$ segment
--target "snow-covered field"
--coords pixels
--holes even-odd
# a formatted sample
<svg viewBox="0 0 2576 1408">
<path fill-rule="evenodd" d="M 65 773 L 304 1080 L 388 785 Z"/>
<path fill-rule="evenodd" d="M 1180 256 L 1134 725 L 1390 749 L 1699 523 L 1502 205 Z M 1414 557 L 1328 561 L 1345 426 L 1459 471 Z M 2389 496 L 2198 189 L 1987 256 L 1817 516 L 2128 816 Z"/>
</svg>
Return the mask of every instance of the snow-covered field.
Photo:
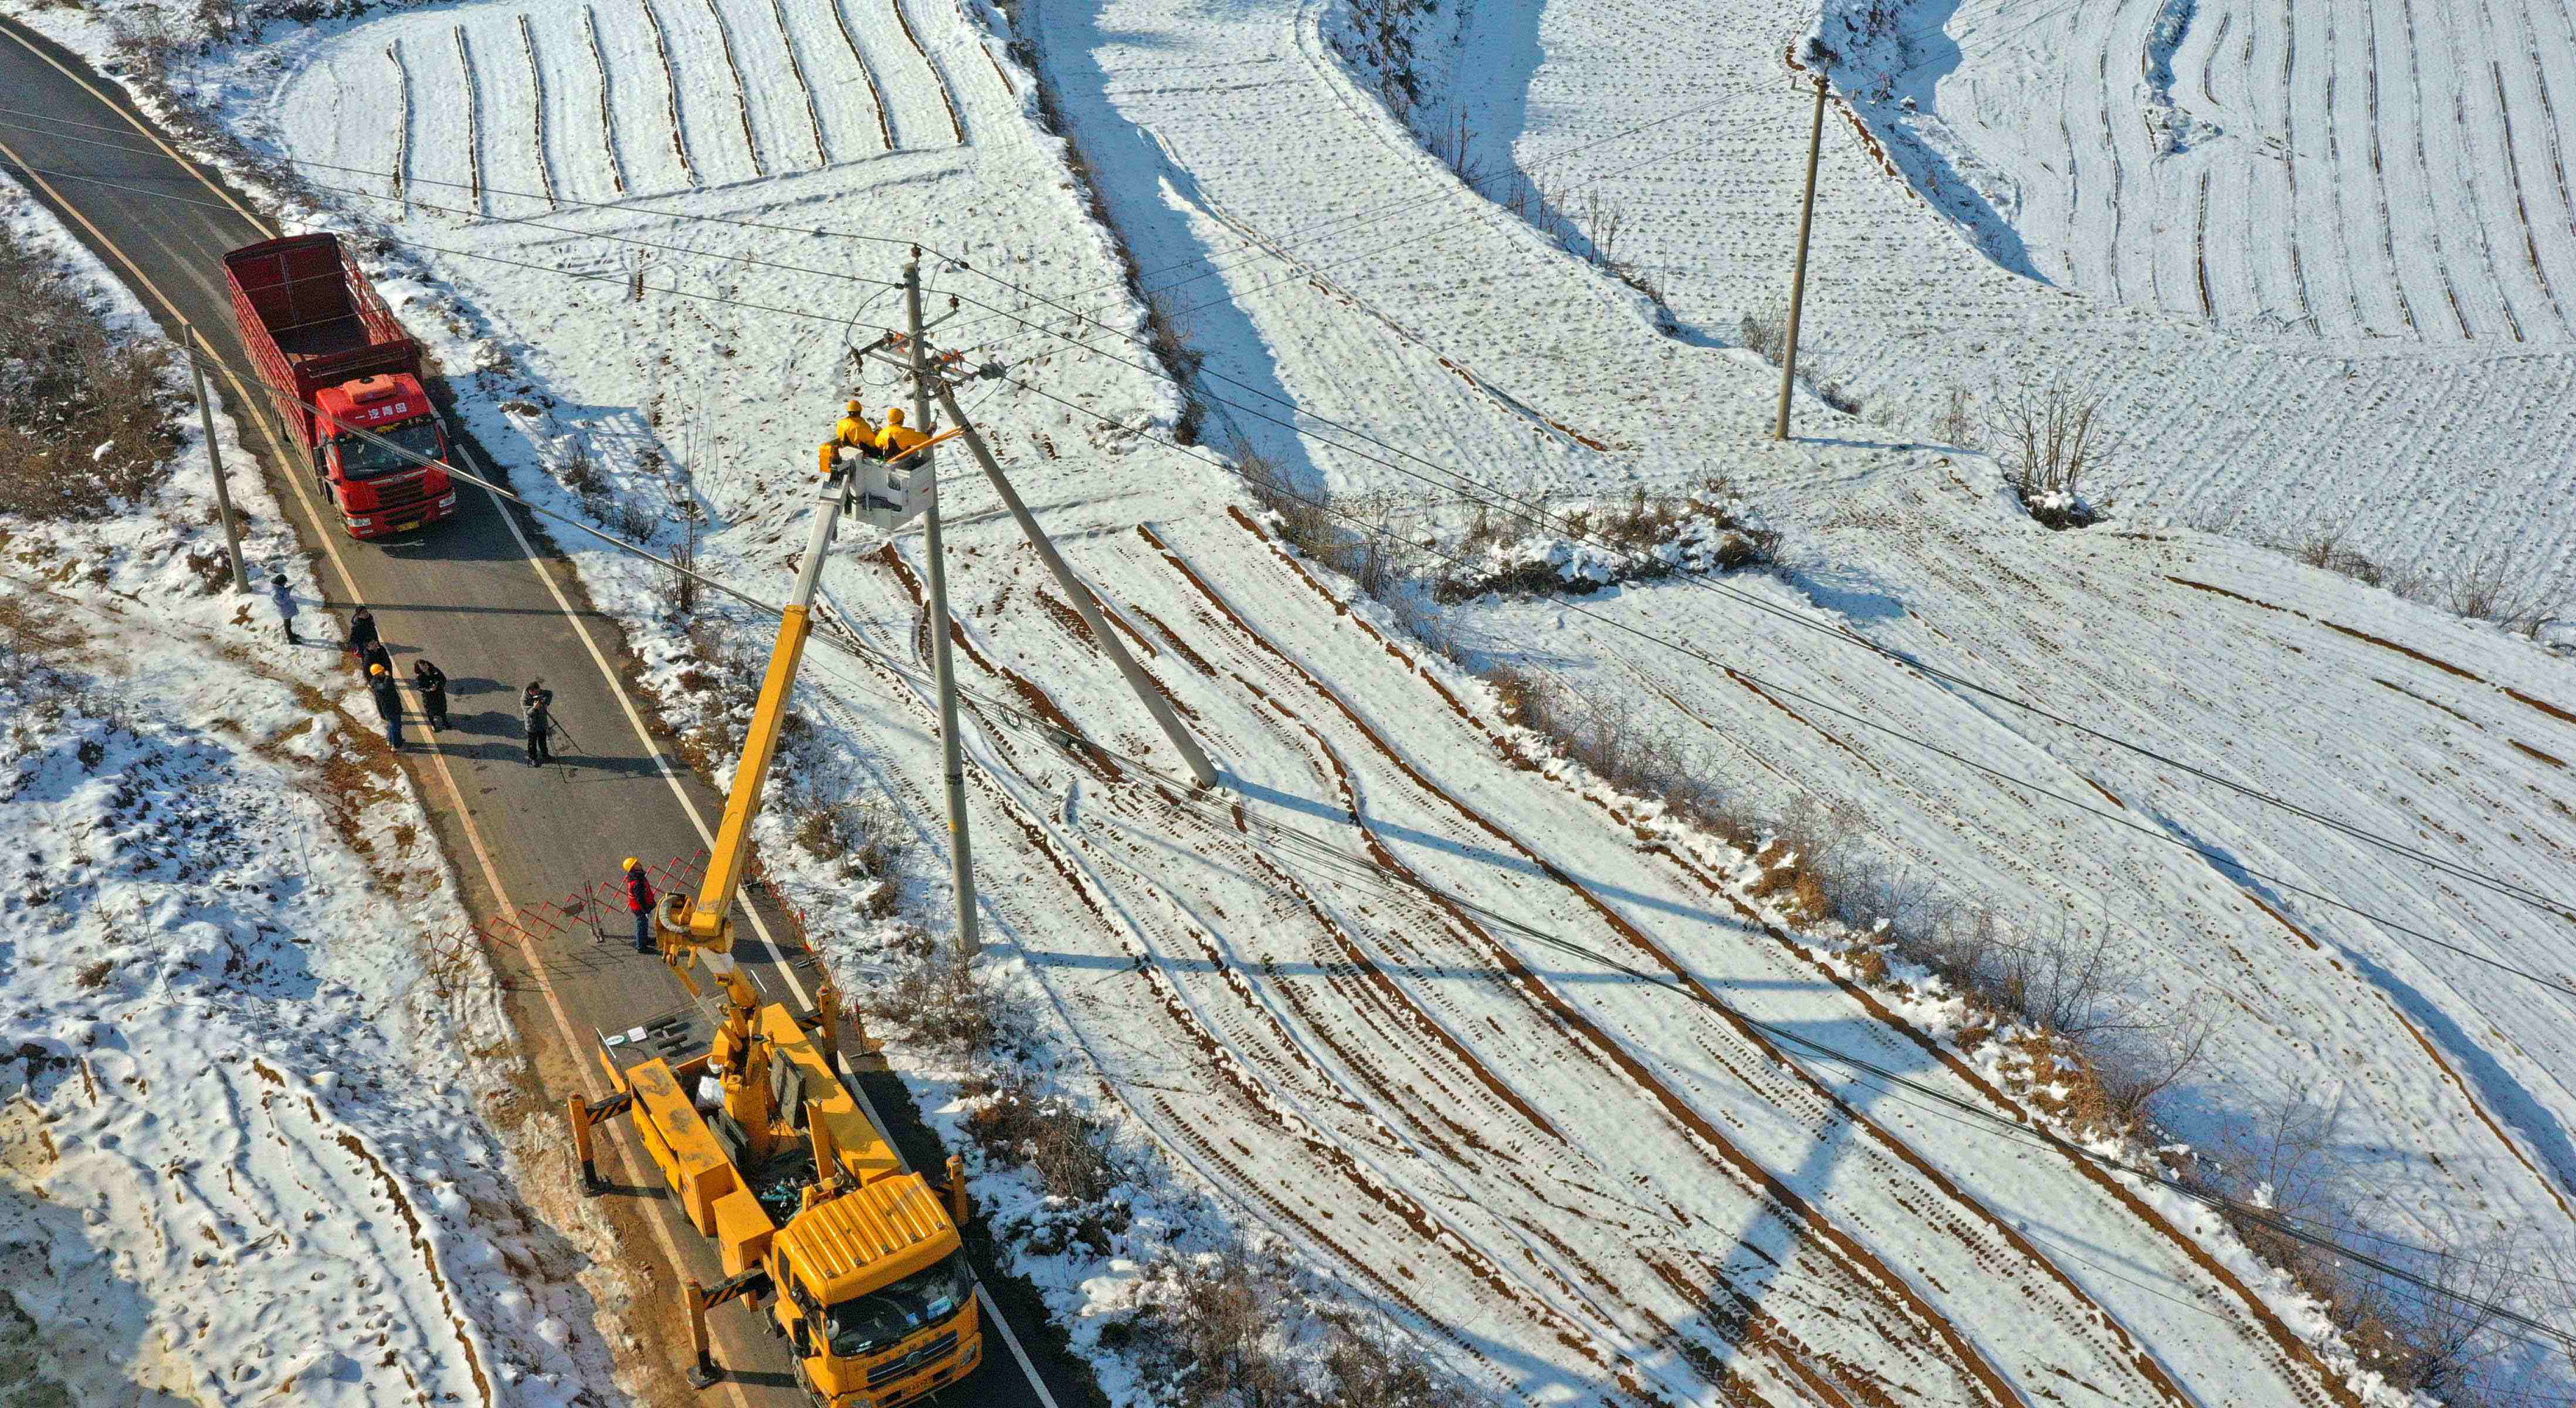
<svg viewBox="0 0 2576 1408">
<path fill-rule="evenodd" d="M 1836 3 L 1823 31 L 1837 50 L 1802 361 L 1862 403 L 1859 424 L 1816 415 L 1810 433 L 1875 441 L 1935 439 L 1953 386 L 1976 396 L 2055 374 L 2100 396 L 2111 445 L 2093 480 L 2130 517 L 2224 524 L 2261 540 L 2341 524 L 2373 559 L 2443 575 L 2498 553 L 2567 591 L 2576 579 L 2567 514 L 2576 504 L 2576 359 L 2537 269 L 2563 298 L 2576 252 L 2555 161 L 2576 138 L 2576 104 L 2563 93 L 2576 51 L 2557 6 L 2201 4 Z M 1564 191 L 1559 211 L 1617 213 L 1617 253 L 1657 281 L 1684 326 L 1731 343 L 1740 317 L 1784 305 L 1809 109 L 1783 60 L 1802 33 L 1772 5 L 1700 0 L 1658 17 L 1659 42 L 1640 46 L 1628 6 L 1480 3 L 1438 13 L 1465 43 L 1456 84 L 1427 62 L 1426 126 L 1463 107 L 1485 164 Z M 2226 129 L 2162 160 L 2149 157 L 2153 15 L 2193 11 L 2174 69 L 2174 102 Z M 1319 259 L 1399 245 L 1388 259 L 1473 269 L 1465 234 L 1387 223 L 1307 245 Z M 1591 395 L 1675 379 L 1636 372 L 1628 359 L 1578 379 Z M 1856 41 L 1841 23 L 1875 8 L 1901 40 Z M 1168 107 L 1138 117 L 1177 126 L 1188 114 Z"/>
<path fill-rule="evenodd" d="M 427 965 L 419 941 L 463 922 L 445 867 L 334 643 L 284 648 L 267 600 L 212 590 L 222 554 L 200 440 L 192 434 L 167 492 L 97 524 L 0 520 L 0 717 L 0 962 L 10 997 L 0 1061 L 0 1305 L 15 1401 L 141 1404 L 595 1403 L 617 1401 L 577 1252 L 519 1203 L 509 1158 L 484 1113 L 508 1098 L 509 1036 L 487 977 Z M 333 636 L 272 497 L 237 468 L 249 460 L 219 419 L 253 565 L 293 580 L 308 641 Z M 134 302 L 12 186 L 0 211 L 22 237 L 62 250 L 126 327 L 149 328 Z"/>
<path fill-rule="evenodd" d="M 1324 1 L 1031 0 L 1017 9 L 1124 245 L 1203 356 L 1210 429 L 1338 490 L 1457 494 L 1454 470 L 1523 494 L 1736 480 L 1786 529 L 1793 570 L 1728 596 L 1685 582 L 1457 613 L 1472 650 L 1560 677 L 1694 748 L 1747 811 L 1821 801 L 1894 867 L 1966 905 L 2117 933 L 2140 1005 L 2225 1011 L 2208 1064 L 2170 1108 L 2182 1136 L 2219 1144 L 2294 1097 L 2341 1104 L 2337 1176 L 2376 1234 L 2543 1270 L 2571 1250 L 2576 1108 L 2562 998 L 2480 958 L 2567 978 L 2558 921 L 2188 776 L 2197 767 L 2553 895 L 2576 892 L 2576 676 L 2537 647 L 2158 518 L 2211 502 L 2290 522 L 2349 511 L 2376 552 L 2441 566 L 2482 540 L 2565 548 L 2564 508 L 2572 423 L 2563 353 L 2244 329 L 2052 291 L 2006 271 L 1994 221 L 1946 220 L 1833 129 L 1811 317 L 1815 363 L 1902 431 L 1800 406 L 1810 441 L 1769 448 L 1770 368 L 1718 339 L 1777 296 L 1805 114 L 1779 63 L 1795 32 L 1762 7 L 1488 4 L 1438 11 L 1417 38 L 1427 107 L 1475 83 L 1478 144 L 1528 169 L 1578 225 L 1605 191 L 1683 328 L 1429 156 L 1333 43 L 1348 15 Z M 1089 353 L 973 305 L 942 331 L 1083 410 L 991 383 L 967 393 L 1029 497 L 1232 778 L 1219 803 L 1184 807 L 1123 759 L 1061 751 L 988 705 L 972 709 L 969 780 L 992 963 L 1096 1097 L 1175 1174 L 1419 1334 L 1489 1393 L 1536 1402 L 2032 1401 L 2076 1382 L 2117 1403 L 2389 1401 L 2221 1228 L 2080 1165 L 1806 1065 L 1707 1008 L 1479 915 L 1318 864 L 1289 827 L 2002 1112 L 2027 1108 L 1940 995 L 1847 986 L 1826 951 L 1850 936 L 1786 924 L 1738 858 L 1557 770 L 1522 766 L 1483 687 L 1407 643 L 1242 513 L 1230 481 L 1140 435 L 1179 410 L 1135 346 L 1088 326 Z M 1135 327 L 1116 252 L 1090 220 L 989 13 L 920 2 L 830 31 L 752 0 L 658 0 L 643 27 L 489 0 L 280 33 L 215 61 L 237 130 L 324 166 L 306 173 L 414 249 L 381 282 L 453 367 L 481 367 L 476 433 L 521 465 L 562 468 L 578 446 L 631 503 L 660 502 L 676 465 L 713 518 L 701 563 L 772 594 L 796 537 L 792 485 L 850 381 L 843 350 L 872 336 L 907 237 L 971 262 L 931 264 L 934 287 L 1044 318 L 987 273 Z M 1170 760 L 978 481 L 949 468 L 964 682 L 1144 758 Z M 1989 460 L 1916 448 L 1947 385 L 2012 360 L 2062 367 L 2112 400 L 2122 518 L 2092 533 L 2048 535 L 2011 511 Z M 875 779 L 921 836 L 940 832 L 931 714 L 914 673 L 815 653 L 813 715 L 844 767 Z M 826 578 L 838 616 L 900 660 L 925 652 L 915 533 L 888 558 L 857 541 Z M 684 663 L 658 576 L 574 543 L 597 598 L 630 618 L 661 681 Z M 1857 634 L 2166 753 L 2151 762 L 1977 698 L 1757 608 Z M 2517 1346 L 2489 1370 L 2508 1389 L 2565 1396 L 2566 1361 Z M 1134 1276 L 1051 1282 L 1067 1315 L 1120 1303 Z M 1797 699 L 1791 689 L 1948 749 L 1945 758 Z M 843 932 L 833 961 L 864 972 L 876 956 Z M 936 915 L 940 881 L 921 874 L 907 904 Z M 2535 1274 L 2515 1303 L 2558 1315 Z M 1616 134 L 1701 103 L 1636 144 Z M 892 109 L 891 152 L 863 119 Z"/>
</svg>

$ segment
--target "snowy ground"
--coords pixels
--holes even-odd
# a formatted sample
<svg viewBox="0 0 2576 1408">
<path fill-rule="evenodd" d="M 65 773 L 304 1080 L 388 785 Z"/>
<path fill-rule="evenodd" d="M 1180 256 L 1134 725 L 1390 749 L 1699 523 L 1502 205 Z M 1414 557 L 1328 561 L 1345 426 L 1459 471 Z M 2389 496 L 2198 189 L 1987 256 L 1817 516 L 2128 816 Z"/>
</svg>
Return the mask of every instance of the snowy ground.
<svg viewBox="0 0 2576 1408">
<path fill-rule="evenodd" d="M 445 868 L 335 646 L 282 647 L 267 600 L 216 591 L 207 574 L 222 558 L 200 440 L 192 435 L 167 493 L 95 525 L 0 521 L 0 713 L 10 720 L 0 750 L 0 961 L 12 1000 L 0 1047 L 0 1306 L 22 1392 L 86 1403 L 548 1404 L 617 1402 L 576 1252 L 518 1203 L 508 1156 L 483 1114 L 507 1096 L 508 1031 L 468 948 L 432 970 L 420 942 L 463 923 Z M 277 508 L 219 418 L 254 566 L 290 576 L 309 639 L 332 634 Z M 13 187 L 0 191 L 11 227 L 65 251 L 127 327 L 148 329 L 138 307 Z"/>
<path fill-rule="evenodd" d="M 969 394 L 1030 498 L 1234 780 L 1218 808 L 1181 807 L 1121 760 L 1063 753 L 989 706 L 973 709 L 969 782 L 993 963 L 1126 1126 L 1207 1195 L 1421 1334 L 1486 1390 L 1538 1402 L 2036 1398 L 2072 1377 L 2119 1403 L 2352 1401 L 2341 1363 L 2313 1362 L 2313 1322 L 2215 1229 L 2042 1153 L 1780 1059 L 1755 1032 L 1468 914 L 1313 865 L 1276 827 L 1308 832 L 2000 1110 L 2019 1109 L 1941 1007 L 1848 987 L 1749 890 L 1741 862 L 1614 806 L 1576 777 L 1514 766 L 1486 694 L 1343 605 L 1342 588 L 1229 511 L 1230 484 L 1125 428 L 1170 421 L 1178 404 L 1097 327 L 1087 354 L 971 306 L 946 331 L 1088 411 L 993 386 Z M 1684 19 L 1605 6 L 1486 5 L 1439 20 L 1490 85 L 1478 130 L 1514 156 L 1598 139 L 1580 174 L 1619 195 L 1684 331 L 1523 219 L 1458 186 L 1333 47 L 1330 4 L 1051 3 L 1019 8 L 1121 236 L 1204 355 L 1212 425 L 1339 489 L 1429 494 L 1453 466 L 1520 492 L 1598 491 L 1730 474 L 1775 509 L 1796 569 L 1745 590 L 2239 780 L 2555 895 L 2576 890 L 2576 824 L 2564 807 L 2576 680 L 2534 647 L 2216 538 L 2156 527 L 2156 493 L 2301 518 L 2327 483 L 2384 535 L 2480 523 L 2481 504 L 2564 502 L 2565 368 L 2456 345 L 2324 355 L 2048 291 L 2005 273 L 1836 133 L 1814 315 L 1818 363 L 1869 402 L 1926 419 L 1945 384 L 2012 342 L 2118 397 L 2125 518 L 2111 530 L 2049 536 L 2005 508 L 1993 465 L 1801 405 L 1836 438 L 1768 450 L 1769 368 L 1711 340 L 1776 289 L 1802 106 L 1779 89 L 1784 23 L 1715 3 Z M 796 538 L 794 480 L 849 381 L 842 349 L 871 336 L 907 236 L 1132 328 L 1117 262 L 1030 114 L 1029 78 L 963 10 L 913 0 L 833 34 L 749 0 L 656 4 L 643 28 L 490 2 L 331 23 L 218 59 L 237 129 L 329 167 L 306 173 L 403 241 L 382 284 L 454 367 L 484 368 L 474 429 L 519 464 L 564 471 L 580 448 L 629 505 L 663 502 L 677 466 L 712 517 L 703 563 L 773 593 Z M 2559 999 L 2470 955 L 2565 973 L 2556 923 L 2182 775 L 2039 724 L 1696 585 L 1461 613 L 1471 645 L 1564 678 L 1698 747 L 1748 810 L 1834 802 L 1887 858 L 1969 904 L 2111 928 L 2141 957 L 2136 999 L 2232 1013 L 2178 1126 L 2215 1141 L 2296 1092 L 2343 1100 L 2343 1174 L 2385 1234 L 2524 1258 L 2569 1252 L 2576 1102 Z M 978 482 L 948 481 L 965 683 L 1145 757 L 1169 759 Z M 912 674 L 814 654 L 814 710 L 829 748 L 928 837 L 940 831 L 929 709 Z M 855 542 L 826 578 L 838 615 L 898 659 L 921 656 L 917 534 L 890 561 Z M 614 557 L 576 550 L 597 598 L 631 618 L 661 680 L 684 663 L 663 580 Z M 1951 749 L 1944 760 L 1616 627 L 1695 649 Z M 2499 1382 L 2564 1395 L 2566 1365 L 2516 1350 Z M 1638 149 L 1612 136 L 1684 103 L 1724 103 Z M 934 263 L 935 286 L 1038 316 L 978 274 Z M 1116 1272 L 1054 1289 L 1067 1314 L 1119 1303 Z M 867 143 L 861 70 L 893 118 L 891 152 Z M 827 927 L 845 968 L 872 960 L 866 941 Z M 922 875 L 907 903 L 938 913 L 938 880 Z M 347 131 L 402 135 L 360 155 Z"/>
</svg>

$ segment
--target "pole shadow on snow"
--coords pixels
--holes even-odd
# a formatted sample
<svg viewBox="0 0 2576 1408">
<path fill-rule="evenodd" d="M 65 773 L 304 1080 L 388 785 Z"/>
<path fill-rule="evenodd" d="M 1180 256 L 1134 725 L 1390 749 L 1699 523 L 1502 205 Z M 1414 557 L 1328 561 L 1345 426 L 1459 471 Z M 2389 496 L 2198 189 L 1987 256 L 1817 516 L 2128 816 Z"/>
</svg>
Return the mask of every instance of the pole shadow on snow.
<svg viewBox="0 0 2576 1408">
<path fill-rule="evenodd" d="M 1525 857 L 1394 822 L 1364 811 L 1365 825 L 1380 838 L 1435 851 L 1488 869 L 1496 869 L 1552 886 L 1557 880 Z M 1748 932 L 1738 917 L 1590 877 L 1561 863 L 1558 870 L 1595 895 L 1696 924 L 1712 925 L 1739 933 Z M 1246 799 L 1347 827 L 1354 822 L 1350 811 L 1339 804 L 1304 798 L 1228 773 L 1222 778 L 1225 785 Z M 1161 838 L 1139 831 L 1134 839 L 1158 845 L 1172 844 Z M 1189 859 L 1205 861 L 1204 855 L 1183 851 Z"/>
</svg>

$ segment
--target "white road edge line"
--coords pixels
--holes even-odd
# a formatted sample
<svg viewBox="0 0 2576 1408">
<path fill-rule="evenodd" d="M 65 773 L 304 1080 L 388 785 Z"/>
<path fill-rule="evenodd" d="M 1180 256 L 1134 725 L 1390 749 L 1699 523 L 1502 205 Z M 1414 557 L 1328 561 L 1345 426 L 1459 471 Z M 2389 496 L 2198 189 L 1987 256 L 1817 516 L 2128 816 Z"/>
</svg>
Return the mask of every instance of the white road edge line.
<svg viewBox="0 0 2576 1408">
<path fill-rule="evenodd" d="M 707 846 L 711 848 L 716 840 L 695 803 L 686 793 L 662 750 L 653 740 L 620 679 L 502 499 L 487 488 L 486 497 L 507 524 L 535 574 L 543 580 L 562 614 L 574 627 L 636 735 Z M 1060 1408 L 978 1274 L 977 1291 L 987 1319 L 1011 1353 L 1045 1408 Z M 804 1006 L 814 1004 L 748 896 L 740 906 L 777 962 L 777 971 Z M 882 1133 L 889 1128 L 845 1062 L 841 1063 L 841 1077 Z M 481 460 L 459 444 L 477 475 L 488 480 L 497 478 Z M 909 1163 L 897 1149 L 898 1164 L 908 1169 Z"/>
<path fill-rule="evenodd" d="M 297 469 L 300 456 L 288 452 L 277 430 L 230 366 L 213 356 L 207 353 L 240 400 L 241 406 L 266 439 L 315 524 L 315 529 L 351 601 L 363 600 L 333 532 L 333 518 L 322 513 L 311 489 Z M 605 1096 L 604 1080 L 581 1059 L 582 1043 L 534 948 L 533 937 L 521 931 L 520 947 L 565 1043 L 566 1052 L 591 1099 Z M 430 751 L 494 899 L 504 910 L 516 910 L 456 784 L 446 758 L 431 736 Z M 121 249 L 2 142 L 0 152 L 85 228 L 184 326 L 188 322 L 175 305 Z M 675 1270 L 682 1265 L 682 1254 L 670 1225 L 675 1216 L 667 1198 L 650 1201 L 647 1221 Z M 724 1384 L 736 1408 L 752 1408 L 740 1384 L 729 1377 Z"/>
</svg>

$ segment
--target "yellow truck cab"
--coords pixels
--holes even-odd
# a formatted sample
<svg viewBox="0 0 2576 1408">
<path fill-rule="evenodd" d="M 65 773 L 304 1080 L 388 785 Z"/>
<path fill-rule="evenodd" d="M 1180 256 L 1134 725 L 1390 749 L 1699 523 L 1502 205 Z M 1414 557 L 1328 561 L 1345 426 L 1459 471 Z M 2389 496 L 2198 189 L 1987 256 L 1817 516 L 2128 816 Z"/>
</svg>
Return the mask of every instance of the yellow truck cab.
<svg viewBox="0 0 2576 1408">
<path fill-rule="evenodd" d="M 919 1177 L 909 1174 L 820 1204 L 789 1222 L 773 1242 L 772 1281 L 782 1289 L 776 1315 L 795 1347 L 809 1391 L 829 1408 L 886 1408 L 910 1402 L 972 1371 L 980 1356 L 980 1325 L 973 1280 L 946 1212 Z"/>
</svg>

